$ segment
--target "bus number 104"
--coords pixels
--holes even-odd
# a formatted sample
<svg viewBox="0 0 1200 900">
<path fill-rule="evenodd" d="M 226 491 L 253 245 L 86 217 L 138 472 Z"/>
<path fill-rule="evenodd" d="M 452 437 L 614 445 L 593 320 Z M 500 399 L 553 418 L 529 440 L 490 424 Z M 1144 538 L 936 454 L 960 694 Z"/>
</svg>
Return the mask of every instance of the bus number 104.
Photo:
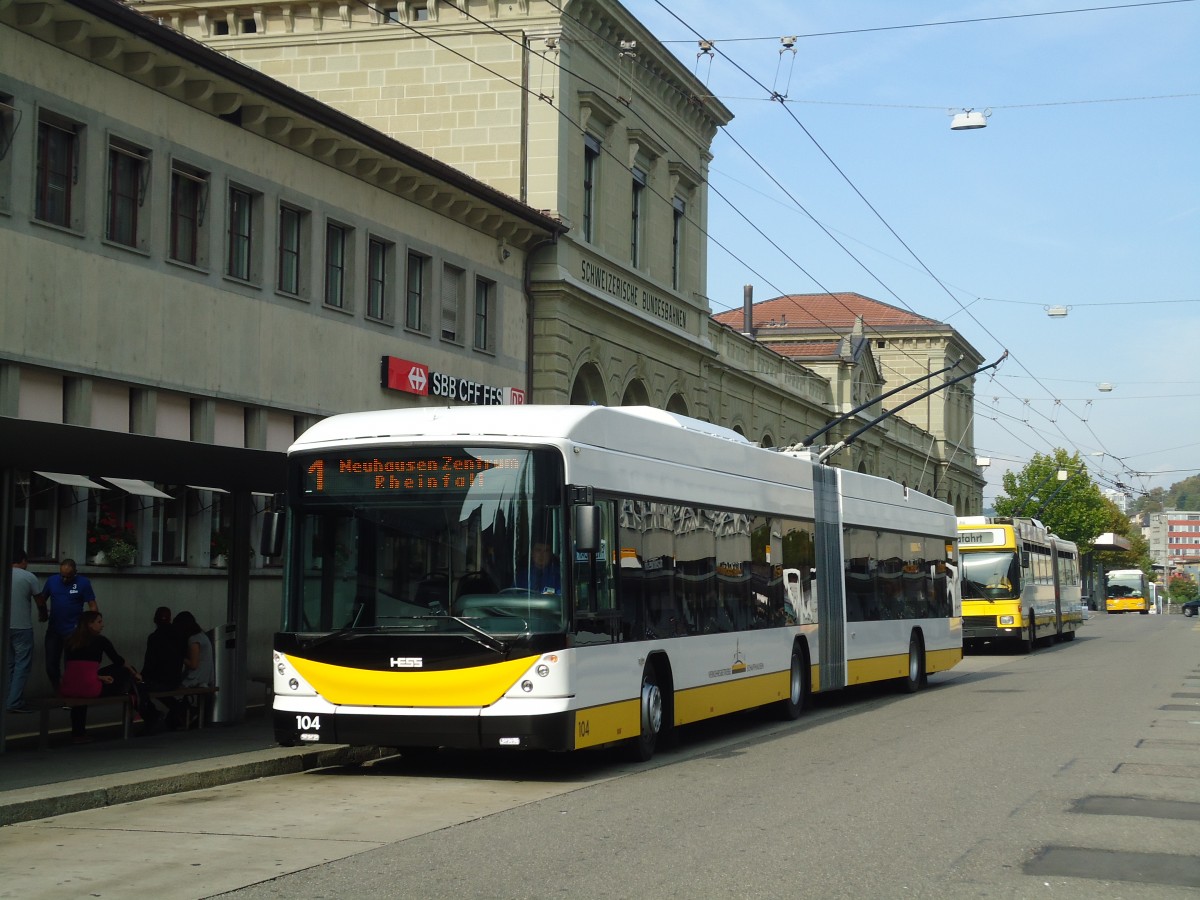
<svg viewBox="0 0 1200 900">
<path fill-rule="evenodd" d="M 296 726 L 299 731 L 320 731 L 320 716 L 296 715 Z"/>
</svg>

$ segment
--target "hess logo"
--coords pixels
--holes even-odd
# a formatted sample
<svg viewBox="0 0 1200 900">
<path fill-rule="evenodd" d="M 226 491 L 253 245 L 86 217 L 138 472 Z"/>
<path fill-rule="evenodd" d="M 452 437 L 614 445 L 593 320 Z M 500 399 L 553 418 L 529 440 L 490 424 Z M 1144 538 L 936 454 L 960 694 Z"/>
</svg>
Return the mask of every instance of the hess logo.
<svg viewBox="0 0 1200 900">
<path fill-rule="evenodd" d="M 423 668 L 423 658 L 419 657 L 390 657 L 390 667 L 395 668 Z"/>
</svg>

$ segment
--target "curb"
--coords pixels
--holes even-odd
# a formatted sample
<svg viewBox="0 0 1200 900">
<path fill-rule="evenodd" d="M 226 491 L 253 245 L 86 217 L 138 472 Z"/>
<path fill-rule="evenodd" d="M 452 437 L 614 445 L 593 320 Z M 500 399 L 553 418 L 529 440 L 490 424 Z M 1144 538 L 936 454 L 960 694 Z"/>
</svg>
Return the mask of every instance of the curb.
<svg viewBox="0 0 1200 900">
<path fill-rule="evenodd" d="M 9 792 L 12 799 L 0 795 L 0 826 L 8 825 L 178 793 L 278 775 L 293 774 L 333 766 L 357 765 L 384 754 L 379 748 L 338 746 L 319 749 L 285 752 L 263 751 L 262 758 L 246 759 L 260 754 L 244 754 L 192 763 L 109 776 L 114 783 L 98 787 L 86 787 L 79 781 Z M 19 797 L 48 791 L 59 791 L 47 796 Z M 87 779 L 93 783 L 101 779 Z"/>
</svg>

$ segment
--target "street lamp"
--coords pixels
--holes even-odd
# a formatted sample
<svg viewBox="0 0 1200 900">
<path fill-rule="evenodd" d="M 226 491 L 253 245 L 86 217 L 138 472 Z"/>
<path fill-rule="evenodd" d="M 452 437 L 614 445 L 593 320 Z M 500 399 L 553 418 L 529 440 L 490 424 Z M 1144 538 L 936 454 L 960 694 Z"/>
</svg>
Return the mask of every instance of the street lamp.
<svg viewBox="0 0 1200 900">
<path fill-rule="evenodd" d="M 986 127 L 988 118 L 992 110 L 977 111 L 972 109 L 964 109 L 953 116 L 950 128 L 957 131 L 981 129 Z"/>
</svg>

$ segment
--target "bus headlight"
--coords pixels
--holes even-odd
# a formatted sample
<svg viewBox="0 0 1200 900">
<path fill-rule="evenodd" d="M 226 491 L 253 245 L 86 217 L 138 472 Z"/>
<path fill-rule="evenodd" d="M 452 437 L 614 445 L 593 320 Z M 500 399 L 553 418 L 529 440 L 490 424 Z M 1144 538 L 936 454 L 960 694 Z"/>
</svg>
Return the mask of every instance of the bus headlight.
<svg viewBox="0 0 1200 900">
<path fill-rule="evenodd" d="M 1004 625 L 1014 625 L 1014 616 L 1010 615 L 1004 615 L 999 617 L 999 624 Z"/>
</svg>

